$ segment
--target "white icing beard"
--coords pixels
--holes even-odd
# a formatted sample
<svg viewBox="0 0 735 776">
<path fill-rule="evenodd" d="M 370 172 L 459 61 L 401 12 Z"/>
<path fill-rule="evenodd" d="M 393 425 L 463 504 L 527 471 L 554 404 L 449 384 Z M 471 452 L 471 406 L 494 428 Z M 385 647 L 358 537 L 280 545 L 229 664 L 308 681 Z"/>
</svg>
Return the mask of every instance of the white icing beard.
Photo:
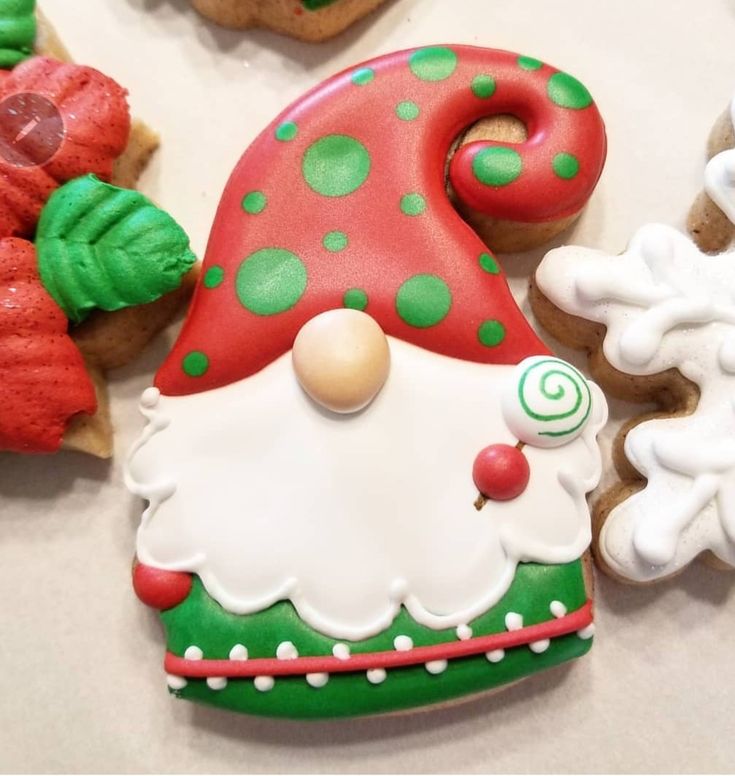
<svg viewBox="0 0 735 776">
<path fill-rule="evenodd" d="M 550 251 L 537 270 L 536 281 L 542 292 L 563 311 L 607 326 L 603 347 L 606 359 L 620 371 L 634 375 L 652 375 L 674 367 L 700 387 L 701 397 L 692 416 L 645 421 L 628 434 L 625 445 L 626 457 L 647 480 L 646 488 L 616 506 L 607 519 L 600 534 L 600 549 L 610 568 L 622 575 L 640 582 L 669 576 L 709 549 L 724 561 L 735 566 L 735 316 L 735 255 L 729 253 L 714 257 L 703 255 L 689 239 L 670 227 L 653 224 L 639 230 L 622 256 L 612 256 L 585 248 L 567 247 Z"/>
<path fill-rule="evenodd" d="M 215 390 L 183 397 L 160 397 L 157 406 L 145 411 L 151 421 L 131 456 L 127 480 L 132 491 L 151 501 L 138 532 L 137 551 L 140 562 L 160 568 L 198 573 L 208 592 L 228 611 L 244 614 L 260 611 L 280 600 L 290 598 L 302 619 L 324 635 L 353 641 L 375 635 L 390 625 L 403 603 L 418 622 L 437 629 L 461 625 L 490 609 L 510 587 L 517 562 L 565 563 L 578 558 L 589 544 L 590 528 L 585 493 L 597 485 L 601 457 L 594 437 L 606 420 L 606 404 L 599 389 L 591 383 L 594 406 L 583 434 L 560 449 L 523 448 L 532 472 L 526 492 L 510 502 L 490 502 L 478 512 L 471 468 L 478 452 L 491 443 L 517 443 L 501 418 L 501 396 L 514 367 L 482 365 L 448 358 L 390 338 L 391 374 L 376 400 L 363 411 L 346 417 L 325 411 L 310 400 L 297 384 L 289 352 L 252 377 Z"/>
<path fill-rule="evenodd" d="M 709 196 L 735 226 L 735 149 L 728 149 L 714 156 L 708 163 L 705 169 L 705 190 Z M 735 98 L 730 105 L 730 113 L 732 124 L 735 129 Z"/>
</svg>

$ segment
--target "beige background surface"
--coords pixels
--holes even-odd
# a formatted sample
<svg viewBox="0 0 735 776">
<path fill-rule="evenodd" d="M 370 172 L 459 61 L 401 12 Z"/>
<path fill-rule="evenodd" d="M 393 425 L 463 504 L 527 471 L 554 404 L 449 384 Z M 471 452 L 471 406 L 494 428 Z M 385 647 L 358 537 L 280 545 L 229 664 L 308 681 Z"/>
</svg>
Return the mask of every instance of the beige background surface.
<svg viewBox="0 0 735 776">
<path fill-rule="evenodd" d="M 118 454 L 112 465 L 73 455 L 44 458 L 0 457 L 0 766 L 3 770 L 100 771 L 505 771 L 552 770 L 720 771 L 735 769 L 735 577 L 698 566 L 657 588 L 631 589 L 600 579 L 597 600 L 598 635 L 592 654 L 576 664 L 535 678 L 504 693 L 451 709 L 411 716 L 334 723 L 296 724 L 240 717 L 170 699 L 164 688 L 162 638 L 155 615 L 137 602 L 129 588 L 129 566 L 140 507 L 123 489 L 120 468 L 124 453 L 143 424 L 135 408 L 171 338 L 159 341 L 134 367 L 117 375 L 113 388 Z M 218 29 L 198 19 L 185 0 L 40 0 L 77 59 L 103 69 L 129 88 L 134 110 L 160 131 L 165 143 L 141 186 L 180 219 L 201 254 L 221 189 L 239 154 L 276 112 L 322 78 L 360 60 L 396 49 L 434 42 L 462 42 L 506 48 L 542 58 L 580 77 L 596 97 L 609 128 L 610 152 L 607 170 L 582 222 L 564 239 L 619 251 L 637 226 L 652 219 L 680 225 L 701 182 L 706 134 L 735 87 L 735 1 L 724 0 L 397 0 L 334 42 L 317 48 L 261 32 L 237 33 Z M 526 276 L 542 252 L 506 260 L 516 291 L 523 297 Z M 614 403 L 611 429 L 634 409 Z"/>
</svg>

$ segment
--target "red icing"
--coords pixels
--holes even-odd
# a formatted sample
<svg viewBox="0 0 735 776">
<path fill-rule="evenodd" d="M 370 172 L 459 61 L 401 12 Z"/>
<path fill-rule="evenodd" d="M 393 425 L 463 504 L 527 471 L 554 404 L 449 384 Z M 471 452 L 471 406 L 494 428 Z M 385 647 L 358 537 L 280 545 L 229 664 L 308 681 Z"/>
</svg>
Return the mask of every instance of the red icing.
<svg viewBox="0 0 735 776">
<path fill-rule="evenodd" d="M 526 456 L 516 447 L 505 444 L 496 444 L 484 448 L 477 456 L 474 463 L 472 472 L 474 483 L 482 495 L 489 499 L 505 501 L 517 498 L 527 487 L 530 476 L 530 468 Z"/>
<path fill-rule="evenodd" d="M 409 67 L 410 50 L 385 56 L 343 72 L 322 84 L 287 109 L 256 140 L 243 156 L 225 188 L 210 239 L 203 271 L 215 266 L 225 270 L 221 284 L 199 284 L 182 334 L 155 379 L 163 394 L 178 395 L 210 389 L 248 377 L 290 349 L 301 325 L 322 311 L 342 307 L 346 290 L 361 288 L 369 299 L 365 309 L 388 334 L 436 352 L 475 362 L 514 364 L 529 356 L 548 353 L 514 302 L 502 272 L 487 272 L 478 261 L 486 246 L 450 205 L 445 189 L 445 162 L 453 139 L 483 116 L 512 112 L 527 122 L 529 141 L 513 146 L 523 159 L 523 173 L 511 184 L 495 188 L 479 183 L 472 172 L 472 158 L 488 144 L 472 144 L 455 155 L 449 172 L 453 187 L 472 206 L 493 216 L 528 221 L 556 219 L 579 210 L 594 189 L 604 162 L 606 145 L 603 122 L 594 103 L 582 109 L 562 108 L 551 101 L 547 93 L 549 78 L 557 71 L 546 64 L 533 72 L 519 66 L 515 53 L 453 45 L 458 62 L 450 76 L 438 81 L 420 80 Z M 305 292 L 289 310 L 266 316 L 249 311 L 238 299 L 234 279 L 243 260 L 264 247 L 285 249 L 299 257 L 309 278 Z M 301 167 L 306 150 L 322 137 L 337 134 L 357 139 L 369 151 L 371 166 L 363 185 L 347 196 L 323 196 L 306 183 Z M 409 325 L 397 312 L 396 294 L 407 278 L 424 273 L 440 276 L 452 292 L 451 309 L 439 323 L 423 328 Z M 579 173 L 569 181 L 556 176 L 551 163 L 558 153 L 571 153 L 579 160 Z M 484 345 L 477 333 L 484 321 L 499 321 L 504 329 L 502 341 Z M 420 192 L 427 205 L 422 215 L 408 216 L 401 211 L 401 197 Z M 265 208 L 257 214 L 245 212 L 241 204 L 245 194 L 258 190 L 268 198 Z M 475 95 L 470 85 L 479 74 L 495 78 L 495 91 L 487 100 Z M 346 249 L 330 253 L 322 244 L 323 235 L 338 230 L 348 235 Z M 186 374 L 181 365 L 192 351 L 207 355 L 206 371 Z M 414 120 L 400 120 L 395 106 L 410 99 L 421 111 Z M 294 122 L 299 130 L 293 139 L 276 139 L 276 129 L 285 122 Z M 371 68 L 375 77 L 359 86 L 350 77 L 361 68 Z"/>
<path fill-rule="evenodd" d="M 161 610 L 172 608 L 185 600 L 192 588 L 192 578 L 190 574 L 182 572 L 171 572 L 136 563 L 133 569 L 133 586 L 136 594 L 143 603 L 153 608 Z"/>
<path fill-rule="evenodd" d="M 268 659 L 230 660 L 189 660 L 167 652 L 164 663 L 166 673 L 193 678 L 219 677 L 238 678 L 261 676 L 274 676 L 303 675 L 311 673 L 341 673 L 370 670 L 376 668 L 396 668 L 425 663 L 436 660 L 446 660 L 471 656 L 501 649 L 508 649 L 573 633 L 590 625 L 593 621 L 591 601 L 587 601 L 581 608 L 560 618 L 515 630 L 438 645 L 414 648 L 410 650 L 353 654 L 346 660 L 330 656 L 306 657 L 290 660 Z"/>
<path fill-rule="evenodd" d="M 41 209 L 52 192 L 61 184 L 82 175 L 93 173 L 105 180 L 110 180 L 114 161 L 125 151 L 130 131 L 130 120 L 125 91 L 111 79 L 91 68 L 63 63 L 49 58 L 34 57 L 18 65 L 10 75 L 0 81 L 0 101 L 14 94 L 31 93 L 41 95 L 55 105 L 64 123 L 64 140 L 49 161 L 39 166 L 15 166 L 0 158 L 0 236 L 32 236 Z"/>
<path fill-rule="evenodd" d="M 63 434 L 70 418 L 80 412 L 91 414 L 97 410 L 95 393 L 80 353 L 67 333 L 68 322 L 65 315 L 44 288 L 38 274 L 33 244 L 20 239 L 0 239 L 0 408 L 0 449 L 18 452 L 54 452 L 59 448 Z"/>
</svg>

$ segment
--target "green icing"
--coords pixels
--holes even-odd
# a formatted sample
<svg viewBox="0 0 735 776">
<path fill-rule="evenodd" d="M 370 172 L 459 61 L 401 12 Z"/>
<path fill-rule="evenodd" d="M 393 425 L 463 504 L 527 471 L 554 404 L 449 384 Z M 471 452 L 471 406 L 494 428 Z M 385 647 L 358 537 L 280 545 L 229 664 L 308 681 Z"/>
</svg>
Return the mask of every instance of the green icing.
<svg viewBox="0 0 735 776">
<path fill-rule="evenodd" d="M 580 372 L 570 364 L 552 358 L 534 363 L 524 371 L 518 383 L 518 397 L 520 405 L 528 417 L 544 422 L 549 422 L 569 419 L 573 425 L 566 429 L 560 430 L 539 432 L 541 436 L 560 437 L 574 433 L 586 422 L 591 411 L 592 403 L 591 391 L 588 382 Z M 525 392 L 526 383 L 531 373 L 542 370 L 542 375 L 534 377 L 534 390 L 538 390 L 543 398 L 553 407 L 554 403 L 564 399 L 567 409 L 561 409 L 557 412 L 550 412 L 545 407 L 543 412 L 534 410 L 527 402 Z M 569 395 L 572 395 L 572 403 L 569 407 Z M 582 417 L 575 423 L 580 414 L 582 408 Z M 530 394 L 535 398 L 535 393 L 531 390 Z"/>
<path fill-rule="evenodd" d="M 261 191 L 251 191 L 245 195 L 242 201 L 242 207 L 245 212 L 254 215 L 261 213 L 266 206 L 267 202 L 266 196 Z"/>
<path fill-rule="evenodd" d="M 415 50 L 409 57 L 409 66 L 412 73 L 423 81 L 442 81 L 452 75 L 457 66 L 457 56 L 451 49 L 444 47 L 429 47 Z"/>
<path fill-rule="evenodd" d="M 348 237 L 343 231 L 331 231 L 326 234 L 323 239 L 323 245 L 325 249 L 331 252 L 338 252 L 344 250 L 348 244 Z"/>
<path fill-rule="evenodd" d="M 475 96 L 481 99 L 488 99 L 494 94 L 496 87 L 495 79 L 491 76 L 486 74 L 481 74 L 474 78 L 471 84 L 472 91 Z"/>
<path fill-rule="evenodd" d="M 185 233 L 172 218 L 140 193 L 115 187 L 90 175 L 70 181 L 52 194 L 40 216 L 36 237 L 39 270 L 44 286 L 72 321 L 79 322 L 94 308 L 111 311 L 152 302 L 179 286 L 183 276 L 196 261 Z"/>
<path fill-rule="evenodd" d="M 487 273 L 495 275 L 500 273 L 500 269 L 496 259 L 492 254 L 485 252 L 479 256 L 479 263 L 482 269 Z"/>
<path fill-rule="evenodd" d="M 209 359 L 202 351 L 191 351 L 182 359 L 182 369 L 189 377 L 199 377 L 204 375 L 208 369 L 209 365 Z"/>
<path fill-rule="evenodd" d="M 543 62 L 535 58 L 527 56 L 519 56 L 517 62 L 520 67 L 525 70 L 534 71 L 539 69 L 543 67 Z"/>
<path fill-rule="evenodd" d="M 0 69 L 10 69 L 20 62 L 32 55 L 36 34 L 35 0 L 0 0 Z"/>
<path fill-rule="evenodd" d="M 547 85 L 547 92 L 550 99 L 556 104 L 564 108 L 577 109 L 583 109 L 591 105 L 593 101 L 591 95 L 585 86 L 574 77 L 564 72 L 557 72 L 552 75 Z"/>
<path fill-rule="evenodd" d="M 345 308 L 355 309 L 362 311 L 367 307 L 368 301 L 368 297 L 365 291 L 359 288 L 353 288 L 346 291 L 343 298 L 343 304 Z"/>
<path fill-rule="evenodd" d="M 323 137 L 312 144 L 306 151 L 303 158 L 302 169 L 305 180 L 312 190 L 325 196 L 336 197 L 348 195 L 360 187 L 367 178 L 371 167 L 370 156 L 364 145 L 354 138 L 345 135 L 333 134 Z"/>
<path fill-rule="evenodd" d="M 307 283 L 307 274 L 305 266 L 299 258 L 288 250 L 276 248 L 266 248 L 254 252 L 243 261 L 238 270 L 235 282 L 237 296 L 244 307 L 257 315 L 266 316 L 281 313 L 293 307 L 304 293 Z"/>
<path fill-rule="evenodd" d="M 298 127 L 293 121 L 287 121 L 278 126 L 275 132 L 276 139 L 283 142 L 289 141 L 295 138 L 298 132 Z"/>
<path fill-rule="evenodd" d="M 401 120 L 408 121 L 414 120 L 419 116 L 420 110 L 418 105 L 412 101 L 402 101 L 396 105 L 396 114 Z"/>
<path fill-rule="evenodd" d="M 218 287 L 224 281 L 224 268 L 218 265 L 216 265 L 209 268 L 204 275 L 203 280 L 204 288 L 211 289 Z"/>
<path fill-rule="evenodd" d="M 478 340 L 485 346 L 490 347 L 494 347 L 500 344 L 505 337 L 505 328 L 502 323 L 496 320 L 487 320 L 482 323 L 478 330 Z"/>
<path fill-rule="evenodd" d="M 486 185 L 498 187 L 508 185 L 518 178 L 522 171 L 522 160 L 520 154 L 513 149 L 500 146 L 483 148 L 476 154 L 472 163 L 473 172 L 478 181 Z"/>
<path fill-rule="evenodd" d="M 571 154 L 562 152 L 556 155 L 552 161 L 552 167 L 555 174 L 562 179 L 573 179 L 578 174 L 580 166 L 577 158 Z"/>
<path fill-rule="evenodd" d="M 405 281 L 398 290 L 396 297 L 396 309 L 399 315 L 407 324 L 419 328 L 425 328 L 435 325 L 445 318 L 450 309 L 452 301 L 451 293 L 446 283 L 436 275 L 426 274 L 417 274 Z"/>
<path fill-rule="evenodd" d="M 507 650 L 503 660 L 491 664 L 483 654 L 449 661 L 446 671 L 434 677 L 421 665 L 389 670 L 383 684 L 371 685 L 363 672 L 330 675 L 327 685 L 319 689 L 311 688 L 302 676 L 276 678 L 272 691 L 257 692 L 251 679 L 230 679 L 225 689 L 213 692 L 203 680 L 188 679 L 186 688 L 175 692 L 176 696 L 248 713 L 279 717 L 312 718 L 380 713 L 446 701 L 497 687 L 587 653 L 592 643 L 573 634 L 553 639 L 547 651 L 536 655 L 526 645 Z M 167 636 L 167 649 L 181 656 L 190 645 L 200 646 L 206 659 L 227 658 L 234 644 L 246 645 L 250 658 L 274 658 L 278 644 L 285 640 L 293 641 L 301 656 L 331 655 L 336 641 L 313 630 L 299 618 L 290 602 L 280 602 L 261 612 L 245 616 L 229 614 L 207 594 L 196 576 L 191 593 L 182 604 L 161 613 Z M 470 623 L 475 637 L 505 631 L 504 615 L 511 611 L 522 614 L 526 626 L 550 620 L 550 602 L 557 599 L 571 612 L 584 605 L 586 598 L 580 561 L 562 565 L 519 564 L 511 588 L 496 606 Z M 454 628 L 435 631 L 415 622 L 405 609 L 401 609 L 391 626 L 378 635 L 362 642 L 348 642 L 352 654 L 392 650 L 395 636 L 408 635 L 418 647 L 457 641 Z"/>
<path fill-rule="evenodd" d="M 402 196 L 400 204 L 401 211 L 406 215 L 411 216 L 416 216 L 420 215 L 425 211 L 426 205 L 424 197 L 417 193 L 411 193 Z"/>
<path fill-rule="evenodd" d="M 303 6 L 308 10 L 317 10 L 332 4 L 337 0 L 301 0 Z"/>
<path fill-rule="evenodd" d="M 360 86 L 367 85 L 374 79 L 375 75 L 374 71 L 371 68 L 365 67 L 364 68 L 360 68 L 352 73 L 351 79 L 354 84 Z"/>
</svg>

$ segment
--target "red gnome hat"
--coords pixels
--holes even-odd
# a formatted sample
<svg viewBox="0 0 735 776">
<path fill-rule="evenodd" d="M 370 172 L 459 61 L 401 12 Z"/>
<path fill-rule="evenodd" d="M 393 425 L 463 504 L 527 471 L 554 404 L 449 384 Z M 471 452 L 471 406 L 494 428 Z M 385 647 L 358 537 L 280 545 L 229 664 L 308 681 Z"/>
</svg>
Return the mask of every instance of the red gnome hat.
<svg viewBox="0 0 735 776">
<path fill-rule="evenodd" d="M 462 202 L 489 216 L 523 222 L 552 221 L 579 211 L 598 181 L 607 147 L 602 120 L 586 88 L 572 77 L 538 61 L 497 50 L 454 46 L 426 48 L 383 56 L 331 78 L 292 105 L 263 132 L 242 157 L 225 190 L 213 228 L 200 282 L 182 334 L 156 377 L 156 384 L 165 395 L 189 394 L 226 385 L 257 372 L 290 349 L 300 328 L 317 313 L 345 306 L 367 311 L 387 334 L 438 353 L 476 362 L 514 365 L 528 356 L 548 353 L 515 304 L 499 266 L 482 242 L 451 206 L 445 187 L 446 156 L 460 132 L 485 116 L 512 113 L 525 123 L 529 138 L 522 144 L 476 141 L 458 149 L 449 166 L 449 181 Z"/>
</svg>

